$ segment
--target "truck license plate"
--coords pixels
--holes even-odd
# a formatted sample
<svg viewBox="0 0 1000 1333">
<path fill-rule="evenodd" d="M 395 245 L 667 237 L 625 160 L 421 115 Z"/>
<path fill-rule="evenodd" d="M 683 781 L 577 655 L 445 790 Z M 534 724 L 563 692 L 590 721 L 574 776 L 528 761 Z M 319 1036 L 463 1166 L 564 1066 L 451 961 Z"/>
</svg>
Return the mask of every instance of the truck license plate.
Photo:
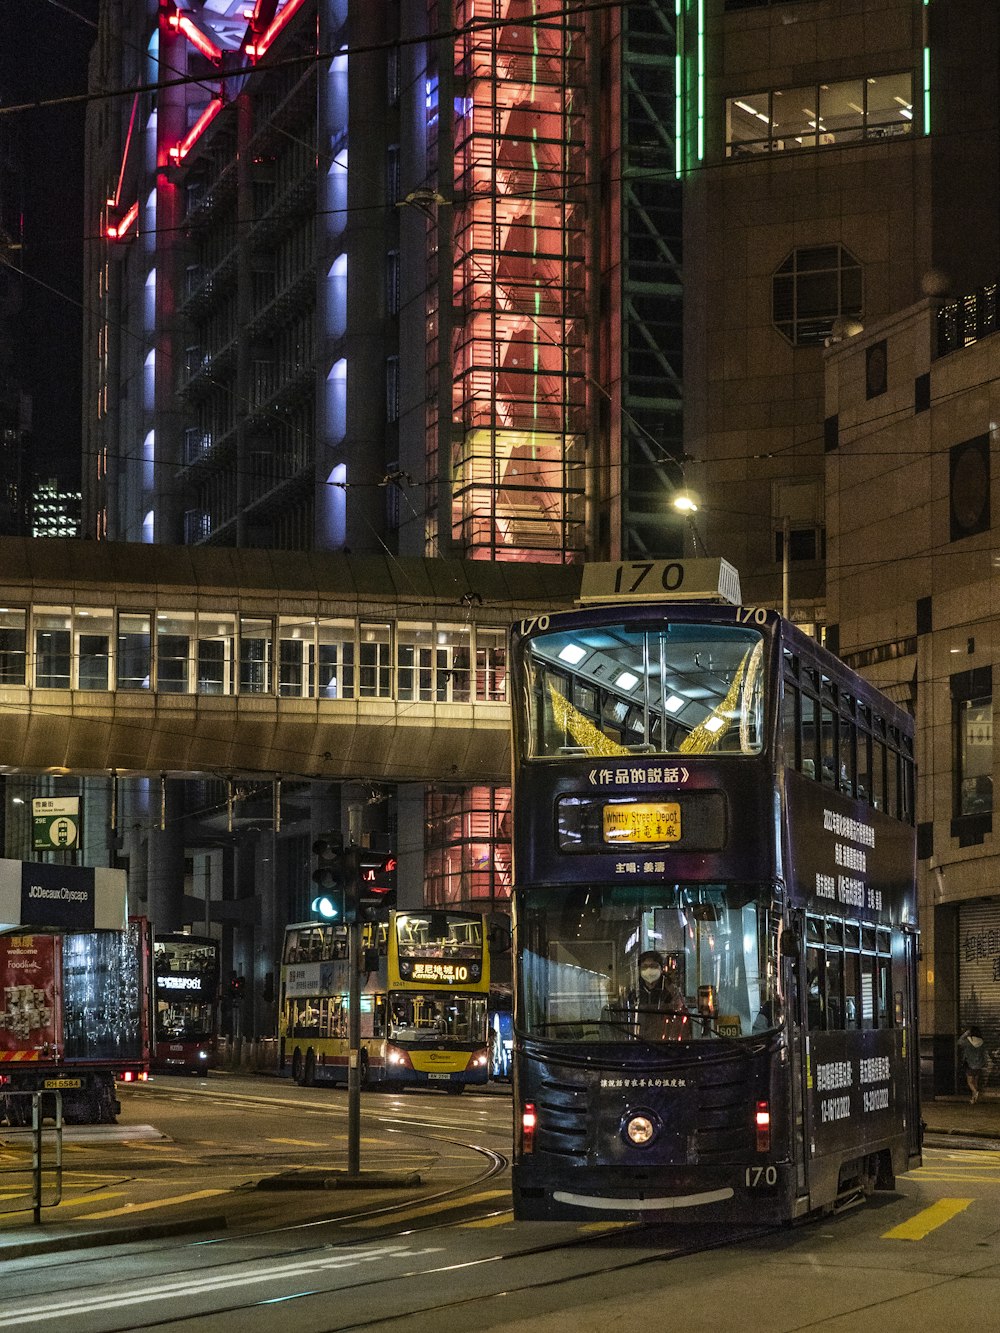
<svg viewBox="0 0 1000 1333">
<path fill-rule="evenodd" d="M 44 1081 L 43 1086 L 46 1089 L 56 1089 L 79 1088 L 83 1085 L 80 1078 L 53 1078 Z"/>
</svg>

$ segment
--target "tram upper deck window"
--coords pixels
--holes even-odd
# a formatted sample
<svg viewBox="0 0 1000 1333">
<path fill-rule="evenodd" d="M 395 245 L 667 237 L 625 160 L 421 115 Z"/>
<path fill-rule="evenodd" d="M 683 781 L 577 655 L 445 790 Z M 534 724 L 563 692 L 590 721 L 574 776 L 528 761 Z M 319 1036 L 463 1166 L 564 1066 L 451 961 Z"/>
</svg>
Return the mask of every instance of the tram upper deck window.
<svg viewBox="0 0 1000 1333">
<path fill-rule="evenodd" d="M 534 635 L 526 645 L 529 682 L 528 753 L 533 758 L 643 754 L 757 754 L 763 749 L 765 730 L 765 643 L 758 630 L 737 626 L 682 623 L 648 626 L 609 624 Z"/>
</svg>

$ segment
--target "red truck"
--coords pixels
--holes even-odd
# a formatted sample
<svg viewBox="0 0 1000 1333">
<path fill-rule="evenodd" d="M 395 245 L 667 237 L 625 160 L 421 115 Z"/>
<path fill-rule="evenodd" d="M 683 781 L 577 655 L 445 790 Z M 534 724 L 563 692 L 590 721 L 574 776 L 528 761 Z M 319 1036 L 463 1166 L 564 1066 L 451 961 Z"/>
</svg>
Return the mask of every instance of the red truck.
<svg viewBox="0 0 1000 1333">
<path fill-rule="evenodd" d="M 10 1125 L 30 1123 L 30 1099 L 4 1094 L 58 1089 L 62 1093 L 64 1117 L 68 1123 L 114 1123 L 121 1108 L 116 1093 L 116 1082 L 146 1079 L 153 1053 L 152 940 L 150 924 L 143 918 L 131 918 L 125 930 L 98 930 L 52 934 L 12 934 L 0 936 L 0 1109 Z"/>
</svg>

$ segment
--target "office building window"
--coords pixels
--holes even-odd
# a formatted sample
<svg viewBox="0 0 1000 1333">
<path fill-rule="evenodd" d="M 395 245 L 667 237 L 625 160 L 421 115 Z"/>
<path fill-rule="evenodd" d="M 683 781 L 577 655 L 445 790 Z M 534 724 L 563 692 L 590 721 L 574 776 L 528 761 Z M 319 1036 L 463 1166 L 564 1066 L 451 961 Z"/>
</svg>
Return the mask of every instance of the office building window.
<svg viewBox="0 0 1000 1333">
<path fill-rule="evenodd" d="M 857 318 L 861 316 L 863 288 L 861 264 L 842 245 L 802 247 L 793 251 L 775 272 L 772 281 L 772 316 L 775 327 L 795 346 L 813 346 L 822 344 L 831 332 L 835 321 L 840 318 Z"/>
<path fill-rule="evenodd" d="M 726 156 L 749 156 L 770 152 L 843 145 L 864 141 L 882 140 L 910 135 L 913 129 L 913 77 L 910 70 L 826 84 L 816 84 L 745 94 L 726 100 Z"/>
<path fill-rule="evenodd" d="M 993 807 L 992 668 L 986 667 L 952 676 L 950 682 L 952 699 L 955 764 L 955 816 L 991 816 Z"/>
</svg>

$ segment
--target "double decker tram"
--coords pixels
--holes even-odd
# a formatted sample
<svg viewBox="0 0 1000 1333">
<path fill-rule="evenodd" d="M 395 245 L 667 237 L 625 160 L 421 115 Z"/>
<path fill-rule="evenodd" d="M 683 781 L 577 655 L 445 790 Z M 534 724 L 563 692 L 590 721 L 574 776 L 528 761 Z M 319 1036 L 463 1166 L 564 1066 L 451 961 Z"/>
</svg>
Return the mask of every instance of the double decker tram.
<svg viewBox="0 0 1000 1333">
<path fill-rule="evenodd" d="M 156 1013 L 156 1051 L 153 1068 L 160 1072 L 205 1072 L 216 1064 L 219 1032 L 219 995 L 220 943 L 213 938 L 177 933 L 154 936 L 153 948 Z"/>
<path fill-rule="evenodd" d="M 490 980 L 487 922 L 484 914 L 428 908 L 388 912 L 381 920 L 365 923 L 360 1005 L 361 1050 L 359 1054 L 362 1084 L 424 1085 L 460 1094 L 467 1085 L 488 1082 L 487 1015 Z M 286 927 L 281 977 L 279 1027 L 281 1068 L 288 1064 L 296 1081 L 306 1086 L 322 1080 L 347 1082 L 349 1062 L 349 967 L 347 927 L 303 921 Z"/>
<path fill-rule="evenodd" d="M 915 966 L 917 946 L 912 718 L 772 609 L 740 605 L 736 572 L 722 561 L 589 567 L 580 609 L 523 621 L 512 630 L 514 784 L 515 1112 L 514 1208 L 517 1218 L 780 1223 L 827 1211 L 884 1186 L 920 1162 Z M 707 565 L 730 598 L 684 601 L 685 586 L 703 578 Z"/>
</svg>

